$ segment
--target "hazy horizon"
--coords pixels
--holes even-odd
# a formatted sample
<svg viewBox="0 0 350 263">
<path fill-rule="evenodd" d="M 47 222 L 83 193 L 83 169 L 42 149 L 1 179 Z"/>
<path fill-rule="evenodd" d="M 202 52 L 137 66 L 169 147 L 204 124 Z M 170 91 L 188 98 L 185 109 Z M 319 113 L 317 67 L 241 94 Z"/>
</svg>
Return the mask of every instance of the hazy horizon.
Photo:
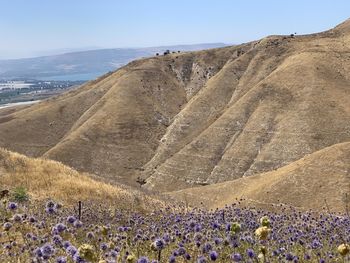
<svg viewBox="0 0 350 263">
<path fill-rule="evenodd" d="M 98 50 L 119 49 L 143 49 L 160 47 L 181 46 L 203 45 L 217 44 L 234 45 L 237 43 L 231 43 L 213 42 L 211 43 L 176 43 L 172 45 L 149 46 L 136 46 L 114 47 L 102 47 L 94 46 L 90 47 L 72 48 L 65 48 L 42 50 L 33 51 L 30 55 L 19 57 L 3 57 L 5 58 L 0 57 L 0 60 L 11 60 L 22 59 L 31 58 L 42 57 L 60 55 L 79 52 L 91 51 Z"/>
<path fill-rule="evenodd" d="M 103 48 L 147 47 L 186 44 L 211 43 L 239 43 L 251 41 L 272 34 L 288 34 L 296 32 L 300 34 L 314 33 L 328 29 L 347 19 L 349 15 L 350 2 L 344 0 L 332 1 L 303 1 L 299 0 L 287 3 L 275 0 L 265 1 L 235 1 L 223 0 L 219 1 L 199 0 L 187 1 L 183 0 L 173 1 L 154 0 L 150 1 L 118 1 L 106 0 L 102 2 L 88 0 L 62 1 L 45 1 L 33 0 L 27 1 L 13 0 L 0 3 L 2 14 L 0 18 L 1 27 L 0 33 L 4 40 L 0 42 L 0 59 L 20 58 L 44 55 L 52 55 L 55 50 L 84 50 L 92 47 Z"/>
</svg>

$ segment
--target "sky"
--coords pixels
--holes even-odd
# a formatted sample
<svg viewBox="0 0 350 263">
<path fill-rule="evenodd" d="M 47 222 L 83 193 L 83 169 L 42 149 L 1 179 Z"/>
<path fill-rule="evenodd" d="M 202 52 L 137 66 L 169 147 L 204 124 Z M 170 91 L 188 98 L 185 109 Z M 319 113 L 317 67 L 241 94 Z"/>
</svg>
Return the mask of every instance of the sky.
<svg viewBox="0 0 350 263">
<path fill-rule="evenodd" d="M 28 57 L 69 51 L 102 48 L 135 47 L 144 47 L 166 45 L 222 42 L 229 44 L 237 44 L 257 39 L 273 34 L 288 34 L 296 32 L 302 34 L 318 32 L 331 28 L 350 17 L 350 0 L 216 0 L 0 0 L 0 59 Z"/>
</svg>

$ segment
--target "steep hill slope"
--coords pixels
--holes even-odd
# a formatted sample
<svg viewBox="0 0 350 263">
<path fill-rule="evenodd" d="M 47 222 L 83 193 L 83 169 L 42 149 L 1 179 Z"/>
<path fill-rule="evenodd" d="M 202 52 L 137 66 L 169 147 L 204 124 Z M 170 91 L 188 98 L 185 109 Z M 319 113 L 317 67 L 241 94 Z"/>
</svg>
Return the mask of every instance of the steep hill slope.
<svg viewBox="0 0 350 263">
<path fill-rule="evenodd" d="M 344 211 L 345 207 L 346 194 L 348 194 L 348 202 L 350 195 L 350 142 L 331 146 L 274 171 L 252 176 L 242 178 L 232 181 L 200 187 L 190 188 L 168 194 L 178 200 L 189 202 L 189 204 L 197 206 L 204 206 L 208 208 L 224 207 L 225 204 L 231 204 L 242 198 L 246 203 L 255 205 L 281 203 L 309 209 L 320 209 L 325 206 L 325 199 L 331 210 Z"/>
<path fill-rule="evenodd" d="M 79 89 L 27 108 L 15 111 L 0 109 L 0 146 L 33 156 L 42 156 L 63 162 L 81 171 L 86 171 L 133 185 L 136 177 L 141 176 L 147 179 L 146 188 L 159 191 L 170 191 L 197 185 L 218 183 L 273 170 L 286 165 L 314 152 L 337 143 L 350 141 L 350 22 L 346 21 L 334 29 L 321 33 L 303 36 L 271 36 L 258 41 L 231 47 L 163 56 L 135 61 L 115 72 L 88 83 Z"/>
<path fill-rule="evenodd" d="M 75 204 L 79 201 L 90 200 L 88 201 L 102 202 L 105 204 L 112 204 L 116 207 L 121 208 L 132 208 L 146 210 L 156 206 L 162 206 L 164 203 L 143 194 L 137 191 L 97 181 L 91 175 L 85 174 L 81 174 L 70 168 L 55 161 L 29 158 L 25 156 L 5 150 L 0 148 L 0 190 L 7 189 L 11 190 L 20 186 L 27 189 L 32 200 L 38 200 L 53 199 L 69 205 Z"/>
<path fill-rule="evenodd" d="M 349 21 L 344 25 L 328 32 L 295 38 L 269 37 L 254 44 L 250 50 L 235 60 L 230 60 L 217 75 L 208 81 L 207 86 L 196 95 L 176 117 L 164 136 L 156 154 L 146 166 L 151 176 L 148 180 L 148 187 L 163 190 L 169 190 L 199 184 L 216 183 L 276 169 L 311 153 L 333 144 L 350 140 L 350 48 Z"/>
<path fill-rule="evenodd" d="M 159 141 L 174 117 L 194 94 L 202 87 L 211 74 L 215 74 L 222 67 L 234 48 L 204 51 L 197 53 L 175 54 L 136 61 L 131 63 L 112 74 L 106 75 L 94 81 L 89 82 L 78 89 L 40 103 L 27 108 L 18 110 L 12 109 L 0 110 L 0 145 L 6 148 L 32 156 L 44 156 L 61 161 L 77 169 L 107 176 L 122 181 L 127 179 L 153 156 L 157 148 Z M 215 67 L 209 70 L 206 66 L 210 61 Z"/>
</svg>

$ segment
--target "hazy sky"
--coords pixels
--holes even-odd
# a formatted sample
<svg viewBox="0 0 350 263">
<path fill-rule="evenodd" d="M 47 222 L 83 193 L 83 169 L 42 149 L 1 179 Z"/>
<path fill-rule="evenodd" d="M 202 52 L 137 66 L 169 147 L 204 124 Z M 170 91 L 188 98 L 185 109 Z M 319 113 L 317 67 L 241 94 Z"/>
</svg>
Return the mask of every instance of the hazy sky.
<svg viewBox="0 0 350 263">
<path fill-rule="evenodd" d="M 219 42 L 230 43 L 240 43 L 260 38 L 270 34 L 311 33 L 328 29 L 350 17 L 350 0 L 234 0 L 0 0 L 0 58 L 15 58 L 32 56 L 75 49 L 125 47 L 140 47 L 164 45 Z"/>
</svg>

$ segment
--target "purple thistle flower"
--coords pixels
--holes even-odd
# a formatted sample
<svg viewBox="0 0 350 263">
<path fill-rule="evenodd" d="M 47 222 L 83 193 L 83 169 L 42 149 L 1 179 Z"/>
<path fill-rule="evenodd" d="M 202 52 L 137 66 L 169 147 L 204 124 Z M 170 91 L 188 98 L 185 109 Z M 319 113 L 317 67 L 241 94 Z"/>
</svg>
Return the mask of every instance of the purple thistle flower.
<svg viewBox="0 0 350 263">
<path fill-rule="evenodd" d="M 178 252 L 179 255 L 185 255 L 186 251 L 186 249 L 182 247 L 180 247 L 177 252 Z"/>
<path fill-rule="evenodd" d="M 118 256 L 118 252 L 116 250 L 112 250 L 110 253 L 110 255 L 112 258 L 116 258 Z"/>
<path fill-rule="evenodd" d="M 172 254 L 169 258 L 169 263 L 175 263 L 176 261 L 176 257 L 173 255 Z"/>
<path fill-rule="evenodd" d="M 18 207 L 16 203 L 12 202 L 11 201 L 8 205 L 8 207 L 10 210 L 14 210 L 18 208 L 16 207 Z"/>
<path fill-rule="evenodd" d="M 45 209 L 46 213 L 50 214 L 54 214 L 56 211 L 54 207 L 46 207 Z"/>
<path fill-rule="evenodd" d="M 63 247 L 66 249 L 71 246 L 71 243 L 68 241 L 64 241 L 63 243 Z"/>
<path fill-rule="evenodd" d="M 9 222 L 7 222 L 3 224 L 3 229 L 6 231 L 8 231 L 12 226 L 13 225 Z"/>
<path fill-rule="evenodd" d="M 207 263 L 207 259 L 203 256 L 201 256 L 197 259 L 197 263 Z"/>
<path fill-rule="evenodd" d="M 56 245 L 60 245 L 58 246 L 62 245 L 62 241 L 63 241 L 62 237 L 58 235 L 54 235 L 52 239 L 54 244 Z"/>
<path fill-rule="evenodd" d="M 216 261 L 218 257 L 218 253 L 215 251 L 211 251 L 209 255 L 211 261 Z"/>
<path fill-rule="evenodd" d="M 242 257 L 241 254 L 237 253 L 235 253 L 232 255 L 232 259 L 234 262 L 238 262 L 242 261 Z"/>
<path fill-rule="evenodd" d="M 79 228 L 80 228 L 84 225 L 83 224 L 80 220 L 77 220 L 73 223 L 74 227 Z"/>
<path fill-rule="evenodd" d="M 47 208 L 54 208 L 55 207 L 55 203 L 54 202 L 50 200 L 50 201 L 47 202 L 45 206 Z"/>
<path fill-rule="evenodd" d="M 4 249 L 8 250 L 12 249 L 12 246 L 9 244 L 5 244 L 4 247 Z"/>
<path fill-rule="evenodd" d="M 107 250 L 108 247 L 106 243 L 104 243 L 100 244 L 101 251 L 102 250 L 104 251 Z"/>
<path fill-rule="evenodd" d="M 80 256 L 77 252 L 73 257 L 73 261 L 77 263 L 85 263 L 86 261 L 81 257 Z"/>
<path fill-rule="evenodd" d="M 156 239 L 153 244 L 156 249 L 158 250 L 162 250 L 164 248 L 165 244 L 163 239 Z"/>
<path fill-rule="evenodd" d="M 293 261 L 294 257 L 291 253 L 287 253 L 285 256 L 286 260 L 289 261 Z"/>
<path fill-rule="evenodd" d="M 55 227 L 56 230 L 60 233 L 66 230 L 67 228 L 64 224 L 60 223 L 58 223 Z"/>
<path fill-rule="evenodd" d="M 202 251 L 203 253 L 207 253 L 212 249 L 212 245 L 209 243 L 205 243 L 203 247 L 202 246 Z"/>
<path fill-rule="evenodd" d="M 317 249 L 321 247 L 323 245 L 317 240 L 313 240 L 312 244 L 311 245 L 311 246 L 313 249 Z"/>
<path fill-rule="evenodd" d="M 247 254 L 249 258 L 254 258 L 255 256 L 254 250 L 250 249 L 247 249 Z"/>
<path fill-rule="evenodd" d="M 43 245 L 40 250 L 41 250 L 41 251 L 43 255 L 44 256 L 48 256 L 48 257 L 52 255 L 54 253 L 54 249 L 52 245 L 48 243 L 44 245 Z"/>
<path fill-rule="evenodd" d="M 93 232 L 88 232 L 86 235 L 87 238 L 89 239 L 93 239 L 95 236 Z"/>
<path fill-rule="evenodd" d="M 147 257 L 142 257 L 138 259 L 137 262 L 138 263 L 149 263 L 149 261 Z"/>
<path fill-rule="evenodd" d="M 43 255 L 43 254 L 40 248 L 37 248 L 33 251 L 34 253 L 37 257 L 42 257 Z"/>
<path fill-rule="evenodd" d="M 67 263 L 67 258 L 62 256 L 61 256 L 56 259 L 56 263 Z"/>
<path fill-rule="evenodd" d="M 71 224 L 73 224 L 77 219 L 73 216 L 68 216 L 67 218 L 67 222 Z"/>
<path fill-rule="evenodd" d="M 17 222 L 21 222 L 22 220 L 22 216 L 18 214 L 16 214 L 12 217 L 13 221 Z"/>
<path fill-rule="evenodd" d="M 77 248 L 72 245 L 70 245 L 70 246 L 66 248 L 67 253 L 72 256 L 76 255 L 78 251 Z"/>
</svg>

